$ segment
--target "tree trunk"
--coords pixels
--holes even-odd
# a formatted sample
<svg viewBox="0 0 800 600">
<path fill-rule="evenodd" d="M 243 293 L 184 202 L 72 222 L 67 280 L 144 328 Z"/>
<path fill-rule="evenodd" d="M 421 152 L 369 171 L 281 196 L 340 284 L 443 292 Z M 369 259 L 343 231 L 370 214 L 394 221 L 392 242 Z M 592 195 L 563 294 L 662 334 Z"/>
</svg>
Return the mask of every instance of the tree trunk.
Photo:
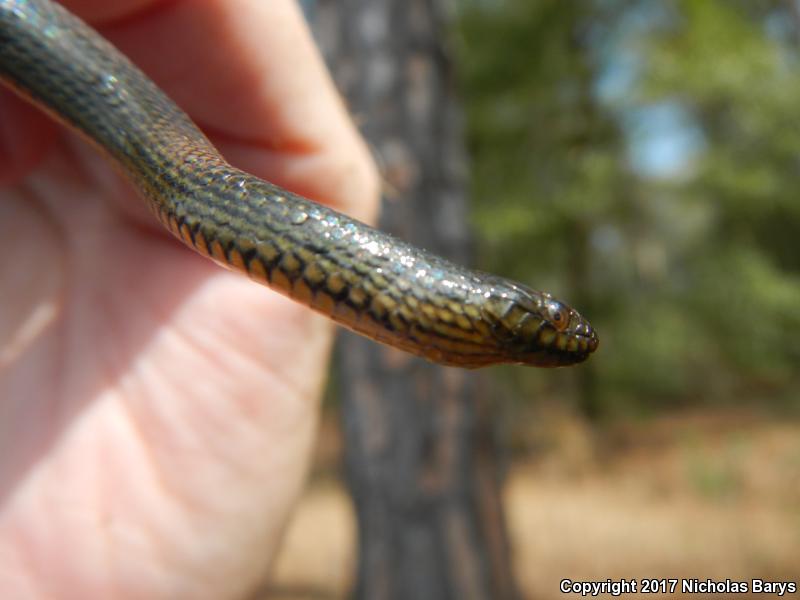
<svg viewBox="0 0 800 600">
<path fill-rule="evenodd" d="M 340 393 L 345 441 L 345 467 L 358 518 L 360 549 L 355 597 L 371 600 L 484 599 L 507 599 L 516 597 L 487 419 L 480 418 L 480 382 L 473 372 L 439 367 L 349 334 L 339 340 Z M 381 227 L 402 238 L 465 264 L 470 255 L 465 213 L 465 163 L 459 113 L 452 87 L 450 62 L 442 42 L 444 36 L 442 6 L 438 0 L 319 0 L 305 3 L 336 79 L 365 135 L 379 159 L 387 185 Z"/>
</svg>

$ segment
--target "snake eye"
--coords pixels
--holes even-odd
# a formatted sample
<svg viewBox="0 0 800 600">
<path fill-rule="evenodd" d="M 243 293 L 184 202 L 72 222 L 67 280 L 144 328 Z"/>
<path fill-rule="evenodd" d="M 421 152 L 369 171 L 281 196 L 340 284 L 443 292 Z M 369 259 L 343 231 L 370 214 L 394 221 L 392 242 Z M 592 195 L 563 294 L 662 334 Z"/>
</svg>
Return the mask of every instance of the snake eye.
<svg viewBox="0 0 800 600">
<path fill-rule="evenodd" d="M 564 331 L 567 327 L 569 323 L 569 313 L 565 306 L 558 302 L 553 300 L 547 302 L 546 307 L 547 318 L 557 331 Z"/>
</svg>

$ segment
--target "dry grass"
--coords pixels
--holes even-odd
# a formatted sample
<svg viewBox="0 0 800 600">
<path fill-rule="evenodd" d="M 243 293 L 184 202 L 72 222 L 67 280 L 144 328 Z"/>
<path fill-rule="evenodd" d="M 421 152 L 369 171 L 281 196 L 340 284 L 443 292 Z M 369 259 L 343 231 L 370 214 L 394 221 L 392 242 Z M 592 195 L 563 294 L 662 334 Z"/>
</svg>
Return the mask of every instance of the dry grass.
<svg viewBox="0 0 800 600">
<path fill-rule="evenodd" d="M 800 423 L 769 421 L 748 416 L 693 416 L 664 419 L 647 425 L 622 426 L 606 433 L 601 444 L 577 422 L 563 419 L 549 424 L 550 448 L 538 462 L 514 465 L 504 492 L 518 580 L 526 597 L 563 598 L 558 588 L 560 579 L 597 580 L 624 578 L 683 578 L 748 580 L 754 578 L 797 581 L 800 562 Z M 353 517 L 346 494 L 338 483 L 327 480 L 310 486 L 290 528 L 275 571 L 273 599 L 307 600 L 346 597 L 354 561 Z"/>
<path fill-rule="evenodd" d="M 355 564 L 355 523 L 348 495 L 339 483 L 326 482 L 312 486 L 305 495 L 286 534 L 281 554 L 277 560 L 271 585 L 272 591 L 267 597 L 271 600 L 314 600 L 346 597 Z"/>
</svg>

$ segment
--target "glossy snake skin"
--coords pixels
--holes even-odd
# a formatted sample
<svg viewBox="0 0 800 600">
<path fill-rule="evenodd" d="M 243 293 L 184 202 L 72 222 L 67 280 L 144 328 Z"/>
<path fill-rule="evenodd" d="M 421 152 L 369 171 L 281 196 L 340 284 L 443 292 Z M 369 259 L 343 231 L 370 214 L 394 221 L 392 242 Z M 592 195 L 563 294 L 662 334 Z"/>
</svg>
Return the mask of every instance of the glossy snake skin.
<svg viewBox="0 0 800 600">
<path fill-rule="evenodd" d="M 596 349 L 599 340 L 591 326 L 577 312 L 550 296 L 497 276 L 470 271 L 229 165 L 188 117 L 155 84 L 98 33 L 50 0 L 0 0 L 0 76 L 6 84 L 91 140 L 124 170 L 161 222 L 184 243 L 223 266 L 240 271 L 365 336 L 446 365 L 476 367 L 498 363 L 517 363 L 538 366 L 561 366 L 582 362 Z"/>
</svg>

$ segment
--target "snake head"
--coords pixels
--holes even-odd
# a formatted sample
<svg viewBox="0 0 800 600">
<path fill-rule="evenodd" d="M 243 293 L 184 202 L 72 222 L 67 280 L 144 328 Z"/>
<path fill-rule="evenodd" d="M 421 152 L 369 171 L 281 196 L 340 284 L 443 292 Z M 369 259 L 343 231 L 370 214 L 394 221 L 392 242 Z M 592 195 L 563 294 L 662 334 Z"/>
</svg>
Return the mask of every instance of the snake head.
<svg viewBox="0 0 800 600">
<path fill-rule="evenodd" d="M 502 351 L 505 362 L 544 367 L 566 366 L 582 362 L 598 347 L 599 340 L 592 326 L 577 311 L 545 292 L 540 292 L 506 280 L 499 280 L 491 289 L 490 294 L 483 306 L 484 317 L 492 325 L 493 333 Z"/>
</svg>

